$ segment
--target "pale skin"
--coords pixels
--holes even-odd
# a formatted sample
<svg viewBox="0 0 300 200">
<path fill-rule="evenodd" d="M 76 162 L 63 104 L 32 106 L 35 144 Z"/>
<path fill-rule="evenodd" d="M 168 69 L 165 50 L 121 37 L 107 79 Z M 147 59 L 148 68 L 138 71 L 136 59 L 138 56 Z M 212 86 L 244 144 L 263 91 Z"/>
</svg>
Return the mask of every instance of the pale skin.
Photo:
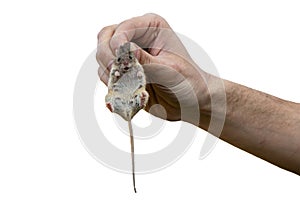
<svg viewBox="0 0 300 200">
<path fill-rule="evenodd" d="M 167 113 L 166 119 L 172 121 L 182 120 L 188 122 L 205 130 L 208 130 L 211 117 L 211 98 L 221 96 L 224 91 L 217 86 L 211 86 L 208 90 L 207 83 L 222 81 L 224 85 L 226 97 L 226 114 L 224 126 L 220 137 L 217 133 L 211 132 L 210 133 L 217 136 L 224 141 L 267 161 L 277 166 L 300 175 L 300 104 L 283 100 L 267 94 L 211 75 L 202 70 L 193 62 L 185 48 L 175 34 L 165 19 L 155 14 L 147 14 L 142 16 L 133 18 L 125 21 L 117 25 L 108 26 L 102 29 L 98 35 L 98 43 L 97 60 L 100 66 L 98 71 L 100 79 L 107 85 L 110 67 L 115 56 L 114 51 L 121 45 L 128 41 L 133 42 L 140 48 L 136 51 L 136 57 L 144 67 L 144 70 L 148 80 L 154 81 L 159 80 L 161 85 L 153 84 L 146 85 L 150 97 L 146 109 L 148 112 L 152 105 L 159 104 L 163 106 Z M 180 104 L 188 108 L 200 107 L 200 120 L 196 122 L 193 116 L 181 116 L 178 100 L 174 95 L 174 91 L 181 99 Z M 197 98 L 197 106 L 191 99 L 195 97 L 186 92 L 187 88 L 193 91 Z M 159 110 L 155 110 L 150 113 L 159 117 L 165 118 Z M 222 112 L 222 108 L 217 106 L 214 110 Z M 172 93 L 163 86 L 172 87 Z"/>
</svg>

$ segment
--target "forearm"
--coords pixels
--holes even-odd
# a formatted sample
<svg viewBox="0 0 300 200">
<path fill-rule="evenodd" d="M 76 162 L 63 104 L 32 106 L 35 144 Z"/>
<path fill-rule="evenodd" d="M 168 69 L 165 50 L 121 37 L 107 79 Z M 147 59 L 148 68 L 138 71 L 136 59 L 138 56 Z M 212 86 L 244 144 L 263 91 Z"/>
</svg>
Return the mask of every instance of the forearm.
<svg viewBox="0 0 300 200">
<path fill-rule="evenodd" d="M 294 103 L 282 100 L 273 96 L 224 80 L 227 105 L 226 110 L 226 117 L 224 127 L 220 137 L 223 140 L 235 146 L 287 170 L 300 174 L 300 108 L 299 104 Z M 201 122 L 200 127 L 207 129 L 209 121 L 209 114 L 204 114 Z M 216 88 L 212 88 L 209 95 L 218 95 L 220 90 Z"/>
</svg>

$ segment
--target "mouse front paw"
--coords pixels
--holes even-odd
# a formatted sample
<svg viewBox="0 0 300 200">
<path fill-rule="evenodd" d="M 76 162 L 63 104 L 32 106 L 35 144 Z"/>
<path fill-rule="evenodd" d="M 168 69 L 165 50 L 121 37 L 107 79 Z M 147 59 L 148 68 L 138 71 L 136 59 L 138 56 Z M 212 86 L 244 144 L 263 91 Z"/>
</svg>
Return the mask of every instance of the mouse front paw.
<svg viewBox="0 0 300 200">
<path fill-rule="evenodd" d="M 119 76 L 120 78 L 120 73 L 117 69 L 114 73 L 114 76 L 118 78 Z"/>
<path fill-rule="evenodd" d="M 137 76 L 140 80 L 143 76 L 143 72 L 139 71 L 137 72 Z"/>
</svg>

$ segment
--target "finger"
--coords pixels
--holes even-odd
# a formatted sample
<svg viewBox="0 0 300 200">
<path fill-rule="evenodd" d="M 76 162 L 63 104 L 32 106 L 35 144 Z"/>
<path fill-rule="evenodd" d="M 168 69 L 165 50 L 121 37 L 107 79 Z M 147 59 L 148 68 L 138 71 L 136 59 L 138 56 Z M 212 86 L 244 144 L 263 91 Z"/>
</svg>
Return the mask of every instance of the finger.
<svg viewBox="0 0 300 200">
<path fill-rule="evenodd" d="M 109 44 L 112 36 L 114 33 L 116 26 L 117 25 L 111 25 L 113 26 L 108 26 L 103 28 L 99 33 L 98 36 L 98 43 L 96 57 L 99 64 L 103 69 L 104 72 L 106 68 L 110 69 L 110 65 L 112 64 L 112 60 L 114 59 L 114 55 L 111 49 Z"/>
<path fill-rule="evenodd" d="M 101 81 L 106 85 L 108 85 L 109 73 L 109 72 L 107 68 L 105 70 L 103 67 L 99 66 L 98 71 L 98 75 Z"/>
<path fill-rule="evenodd" d="M 154 57 L 150 54 L 144 50 L 134 43 L 131 43 L 131 50 L 134 51 L 135 56 L 139 62 L 139 63 L 143 65 L 145 64 L 149 64 L 155 62 L 155 57 Z"/>
<path fill-rule="evenodd" d="M 98 69 L 98 75 L 101 81 L 106 85 L 108 85 L 108 81 L 110 72 L 110 68 L 105 66 L 103 66 L 103 65 L 100 61 Z M 110 64 L 109 66 L 111 66 Z"/>
<path fill-rule="evenodd" d="M 170 27 L 167 22 L 163 18 L 158 15 L 154 14 L 148 14 L 141 16 L 132 18 L 121 23 L 117 26 L 113 36 L 110 43 L 111 48 L 113 51 L 126 42 L 131 41 L 136 43 L 143 48 L 147 48 L 149 47 L 149 43 L 154 40 L 157 35 L 160 28 L 170 28 Z"/>
</svg>

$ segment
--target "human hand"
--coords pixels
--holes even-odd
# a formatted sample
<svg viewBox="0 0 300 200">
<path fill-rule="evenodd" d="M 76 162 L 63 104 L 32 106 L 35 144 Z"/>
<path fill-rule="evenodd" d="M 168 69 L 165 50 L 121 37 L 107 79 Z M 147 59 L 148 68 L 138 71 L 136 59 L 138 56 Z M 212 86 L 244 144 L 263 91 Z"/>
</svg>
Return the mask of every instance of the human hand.
<svg viewBox="0 0 300 200">
<path fill-rule="evenodd" d="M 159 117 L 169 120 L 182 120 L 201 127 L 217 137 L 220 137 L 220 127 L 222 132 L 221 139 L 235 146 L 287 170 L 300 174 L 299 167 L 299 137 L 299 104 L 295 104 L 214 76 L 203 71 L 193 62 L 182 43 L 165 20 L 160 16 L 153 14 L 146 15 L 129 19 L 117 25 L 108 26 L 101 30 L 98 36 L 98 43 L 97 60 L 100 66 L 98 71 L 100 79 L 107 85 L 109 73 L 116 49 L 125 42 L 132 42 L 137 44 L 135 53 L 136 57 L 143 66 L 147 79 L 147 90 L 150 96 L 146 110 Z M 159 104 L 165 108 L 167 115 L 166 118 L 162 109 L 151 109 L 154 104 Z M 201 114 L 201 123 L 197 120 Z M 212 119 L 214 126 L 209 126 Z M 226 116 L 226 123 L 223 124 Z"/>
<path fill-rule="evenodd" d="M 186 50 L 184 46 L 164 18 L 154 14 L 147 14 L 142 16 L 133 18 L 125 21 L 118 25 L 114 25 L 103 28 L 98 35 L 98 39 L 97 60 L 100 66 L 98 72 L 100 79 L 107 85 L 110 70 L 115 51 L 121 45 L 128 41 L 137 44 L 136 48 L 135 55 L 144 68 L 147 79 L 147 90 L 150 96 L 146 110 L 157 116 L 171 121 L 180 120 L 186 121 L 198 125 L 199 121 L 195 121 L 197 118 L 193 112 L 197 111 L 200 116 L 199 108 L 206 109 L 209 103 L 209 97 L 208 90 L 205 83 L 208 79 L 209 75 L 199 68 L 193 61 Z M 151 109 L 151 105 L 159 104 L 164 107 L 167 115 L 158 107 Z"/>
</svg>

